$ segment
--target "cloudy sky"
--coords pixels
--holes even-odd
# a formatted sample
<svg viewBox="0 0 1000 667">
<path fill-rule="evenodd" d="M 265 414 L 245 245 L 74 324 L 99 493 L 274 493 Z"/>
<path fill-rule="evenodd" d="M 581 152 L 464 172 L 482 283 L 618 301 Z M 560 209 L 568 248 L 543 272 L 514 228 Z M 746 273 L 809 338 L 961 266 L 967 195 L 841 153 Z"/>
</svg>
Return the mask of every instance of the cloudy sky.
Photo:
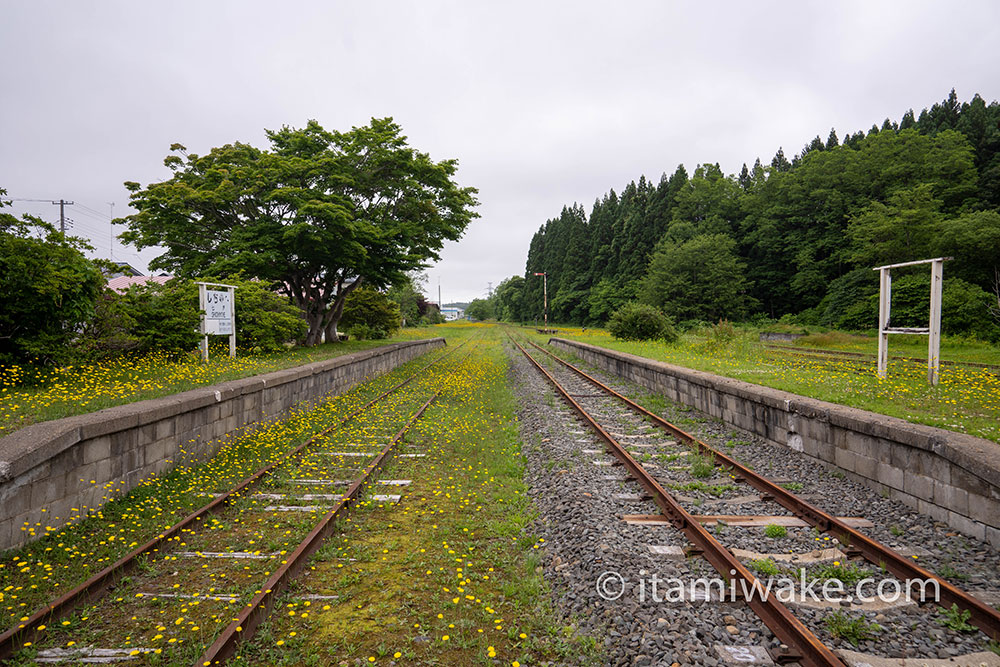
<svg viewBox="0 0 1000 667">
<path fill-rule="evenodd" d="M 530 235 L 565 205 L 580 201 L 588 211 L 595 198 L 644 174 L 654 180 L 683 162 L 690 171 L 701 162 L 718 162 L 728 174 L 759 157 L 767 163 L 780 145 L 791 156 L 817 134 L 853 132 L 943 99 L 953 86 L 963 101 L 979 92 L 989 103 L 1000 96 L 1000 2 L 681 2 L 357 1 L 267 2 L 252 0 L 147 2 L 0 0 L 0 185 L 12 199 L 74 200 L 67 212 L 76 234 L 90 238 L 98 255 L 129 261 L 141 268 L 158 252 L 112 245 L 109 219 L 127 213 L 128 197 L 122 181 L 154 182 L 169 176 L 162 161 L 175 141 L 198 153 L 237 140 L 265 147 L 264 129 L 301 125 L 313 118 L 329 129 L 345 129 L 388 115 L 401 124 L 412 145 L 437 159 L 458 158 L 460 184 L 480 188 L 480 217 L 428 272 L 432 293 L 440 280 L 445 301 L 473 299 L 509 275 L 522 273 Z M 14 201 L 14 209 L 58 222 L 59 207 L 46 202 Z"/>
</svg>

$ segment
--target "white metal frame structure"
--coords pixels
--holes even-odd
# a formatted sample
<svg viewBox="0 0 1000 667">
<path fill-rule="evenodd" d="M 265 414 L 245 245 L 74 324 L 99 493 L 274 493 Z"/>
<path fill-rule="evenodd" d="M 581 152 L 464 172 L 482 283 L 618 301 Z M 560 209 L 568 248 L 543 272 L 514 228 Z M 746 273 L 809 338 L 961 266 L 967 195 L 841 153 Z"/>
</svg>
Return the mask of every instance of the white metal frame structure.
<svg viewBox="0 0 1000 667">
<path fill-rule="evenodd" d="M 208 362 L 208 338 L 206 310 L 206 301 L 208 287 L 217 287 L 226 288 L 230 296 L 230 330 L 229 339 L 230 357 L 235 359 L 236 355 L 235 287 L 232 285 L 202 282 L 195 282 L 199 287 L 199 305 L 201 312 L 201 323 L 199 333 L 203 336 L 200 344 L 201 358 L 203 362 Z"/>
<path fill-rule="evenodd" d="M 935 387 L 939 381 L 942 285 L 943 287 L 943 262 L 953 258 L 941 257 L 932 259 L 914 261 L 881 266 L 872 269 L 880 272 L 880 291 L 878 325 L 879 334 L 878 347 L 878 375 L 883 378 L 887 376 L 888 358 L 888 337 L 890 333 L 929 335 L 928 354 L 928 383 Z M 930 307 L 929 324 L 928 328 L 918 327 L 889 327 L 891 307 L 891 269 L 929 263 L 931 264 Z"/>
</svg>

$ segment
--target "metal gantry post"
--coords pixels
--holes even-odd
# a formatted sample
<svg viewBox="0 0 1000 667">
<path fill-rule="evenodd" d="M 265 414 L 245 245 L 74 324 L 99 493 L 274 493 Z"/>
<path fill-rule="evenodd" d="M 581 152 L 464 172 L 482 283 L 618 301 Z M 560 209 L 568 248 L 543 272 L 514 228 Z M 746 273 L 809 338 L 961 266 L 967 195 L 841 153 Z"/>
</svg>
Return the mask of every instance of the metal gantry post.
<svg viewBox="0 0 1000 667">
<path fill-rule="evenodd" d="M 941 318 L 941 310 L 943 283 L 943 259 L 935 259 L 931 264 L 930 307 L 929 330 L 928 365 L 928 383 L 935 387 L 939 382 Z"/>
<path fill-rule="evenodd" d="M 887 377 L 888 355 L 888 337 L 890 333 L 928 335 L 929 339 L 928 354 L 928 383 L 935 387 L 939 382 L 941 318 L 942 314 L 943 262 L 954 258 L 948 257 L 940 257 L 932 259 L 906 262 L 872 268 L 880 272 L 880 288 L 878 334 L 878 375 L 883 378 Z M 891 269 L 931 263 L 931 275 L 929 324 L 928 328 L 906 327 L 889 327 L 891 305 Z"/>
<path fill-rule="evenodd" d="M 888 353 L 888 334 L 887 328 L 890 315 L 891 301 L 891 270 L 887 267 L 880 269 L 880 290 L 878 332 L 878 376 L 884 379 L 887 375 Z"/>
</svg>

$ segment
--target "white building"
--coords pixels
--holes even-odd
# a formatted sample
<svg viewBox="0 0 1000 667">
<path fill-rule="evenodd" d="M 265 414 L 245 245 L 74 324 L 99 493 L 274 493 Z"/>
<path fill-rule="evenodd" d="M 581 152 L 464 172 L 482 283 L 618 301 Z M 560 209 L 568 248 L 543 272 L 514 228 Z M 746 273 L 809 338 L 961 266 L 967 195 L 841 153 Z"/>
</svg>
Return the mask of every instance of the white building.
<svg viewBox="0 0 1000 667">
<path fill-rule="evenodd" d="M 441 309 L 441 313 L 446 321 L 455 321 L 464 318 L 464 310 L 456 307 L 446 307 Z"/>
</svg>

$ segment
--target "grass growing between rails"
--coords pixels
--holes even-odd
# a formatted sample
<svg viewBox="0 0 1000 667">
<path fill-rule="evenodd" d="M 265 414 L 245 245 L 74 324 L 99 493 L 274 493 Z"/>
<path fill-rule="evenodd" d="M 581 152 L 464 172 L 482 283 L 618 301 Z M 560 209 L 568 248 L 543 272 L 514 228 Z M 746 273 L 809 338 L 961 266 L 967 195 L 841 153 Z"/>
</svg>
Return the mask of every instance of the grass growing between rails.
<svg viewBox="0 0 1000 667">
<path fill-rule="evenodd" d="M 475 329 L 470 325 L 453 324 L 400 330 L 394 337 L 383 340 L 332 343 L 309 348 L 299 347 L 272 354 L 250 354 L 239 350 L 235 359 L 228 357 L 228 344 L 212 349 L 209 363 L 202 363 L 196 354 L 178 358 L 155 354 L 142 357 L 122 357 L 102 362 L 56 367 L 0 366 L 0 437 L 30 424 L 91 412 L 118 405 L 165 396 L 204 386 L 307 364 L 400 341 L 445 336 L 449 341 L 462 339 Z"/>
<path fill-rule="evenodd" d="M 549 660 L 583 666 L 598 661 L 596 643 L 559 619 L 552 609 L 546 583 L 537 571 L 546 545 L 529 532 L 533 514 L 526 493 L 516 419 L 516 401 L 506 381 L 506 363 L 495 328 L 491 341 L 464 362 L 465 369 L 442 381 L 442 394 L 406 439 L 407 450 L 426 454 L 426 458 L 398 459 L 380 476 L 413 480 L 411 485 L 396 490 L 404 496 L 397 505 L 361 507 L 312 561 L 310 576 L 303 581 L 309 593 L 340 596 L 321 605 L 295 601 L 304 589 L 289 593 L 285 612 L 274 616 L 257 640 L 241 649 L 233 665 L 273 664 L 476 665 L 528 666 Z"/>
<path fill-rule="evenodd" d="M 685 334 L 678 343 L 669 346 L 659 342 L 627 342 L 615 340 L 603 330 L 559 327 L 557 336 L 778 389 L 804 396 L 896 417 L 909 421 L 956 431 L 1000 442 L 1000 373 L 989 369 L 961 366 L 943 366 L 940 370 L 940 385 L 931 388 L 926 382 L 926 365 L 893 359 L 886 379 L 879 378 L 873 361 L 789 355 L 765 348 L 757 339 L 757 330 L 720 327 Z M 524 333 L 540 344 L 549 338 L 523 329 Z M 981 358 L 988 364 L 993 357 L 985 355 Z"/>
<path fill-rule="evenodd" d="M 7 630 L 47 601 L 77 585 L 211 500 L 212 494 L 226 492 L 258 469 L 283 457 L 289 450 L 328 426 L 340 420 L 437 357 L 448 352 L 444 349 L 422 356 L 349 392 L 333 397 L 313 409 L 293 413 L 288 419 L 268 423 L 227 443 L 214 458 L 201 463 L 190 460 L 181 461 L 169 474 L 148 478 L 126 495 L 114 483 L 104 486 L 107 503 L 98 510 L 76 507 L 68 525 L 58 528 L 40 523 L 22 527 L 29 538 L 40 538 L 23 547 L 0 553 L 0 627 Z M 190 538 L 184 535 L 179 544 Z"/>
</svg>

